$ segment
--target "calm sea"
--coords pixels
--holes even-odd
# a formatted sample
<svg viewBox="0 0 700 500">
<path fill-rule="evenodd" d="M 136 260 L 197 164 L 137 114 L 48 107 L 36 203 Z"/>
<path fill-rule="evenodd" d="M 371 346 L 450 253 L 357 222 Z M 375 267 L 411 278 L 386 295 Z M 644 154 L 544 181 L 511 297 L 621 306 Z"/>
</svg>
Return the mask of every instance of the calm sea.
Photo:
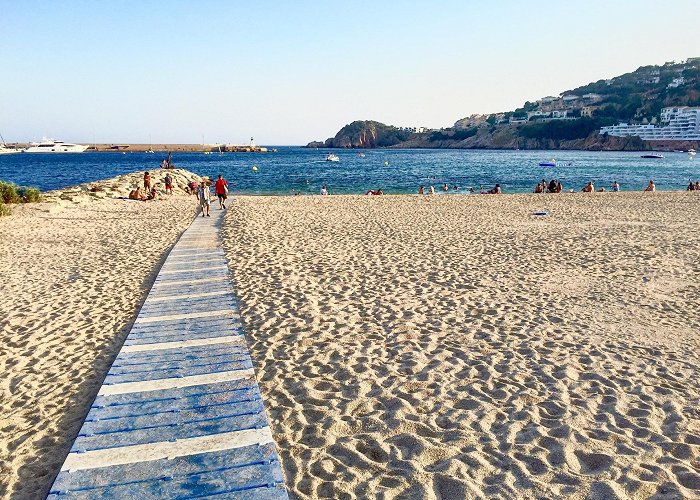
<svg viewBox="0 0 700 500">
<path fill-rule="evenodd" d="M 231 153 L 206 155 L 202 153 L 174 153 L 172 162 L 178 167 L 212 177 L 222 173 L 230 184 L 233 192 L 249 194 L 270 194 L 317 193 L 324 182 L 332 194 L 363 193 L 370 189 L 382 188 L 386 193 L 415 193 L 420 185 L 433 185 L 439 193 L 444 182 L 451 188 L 458 185 L 462 194 L 471 186 L 489 188 L 499 182 L 505 192 L 530 192 L 539 180 L 556 178 L 563 183 L 565 190 L 582 188 L 589 180 L 608 189 L 616 179 L 624 190 L 642 190 L 651 178 L 660 190 L 684 190 L 689 179 L 700 180 L 700 158 L 691 161 L 687 153 L 665 153 L 663 159 L 643 159 L 640 152 L 527 151 L 473 150 L 362 150 L 363 158 L 358 150 L 334 150 L 341 162 L 325 162 L 328 151 L 293 147 L 278 147 L 275 153 Z M 141 153 L 86 153 L 79 154 L 28 154 L 0 155 L 0 179 L 47 190 L 70 186 L 140 170 L 157 170 L 164 155 Z M 540 167 L 538 163 L 556 158 L 557 167 Z"/>
</svg>

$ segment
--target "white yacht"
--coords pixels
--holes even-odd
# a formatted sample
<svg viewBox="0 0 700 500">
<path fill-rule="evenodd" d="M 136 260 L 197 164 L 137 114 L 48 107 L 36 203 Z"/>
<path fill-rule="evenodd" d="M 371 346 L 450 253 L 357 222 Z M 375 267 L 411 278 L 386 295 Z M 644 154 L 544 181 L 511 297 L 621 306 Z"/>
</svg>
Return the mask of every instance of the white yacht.
<svg viewBox="0 0 700 500">
<path fill-rule="evenodd" d="M 7 154 L 20 153 L 24 150 L 20 149 L 10 148 L 3 144 L 0 144 L 0 154 Z"/>
<path fill-rule="evenodd" d="M 45 140 L 40 143 L 33 143 L 24 151 L 27 153 L 82 153 L 90 146 L 69 143 L 53 140 Z"/>
<path fill-rule="evenodd" d="M 340 158 L 336 155 L 332 153 L 331 153 L 327 155 L 326 160 L 326 161 L 331 162 L 339 162 L 340 160 Z"/>
</svg>

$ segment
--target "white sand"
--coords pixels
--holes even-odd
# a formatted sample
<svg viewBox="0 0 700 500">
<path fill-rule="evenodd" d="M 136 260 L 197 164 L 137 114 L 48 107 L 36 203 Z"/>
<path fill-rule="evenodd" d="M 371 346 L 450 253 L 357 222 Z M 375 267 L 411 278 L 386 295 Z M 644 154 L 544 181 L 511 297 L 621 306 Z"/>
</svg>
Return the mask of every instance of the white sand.
<svg viewBox="0 0 700 500">
<path fill-rule="evenodd" d="M 82 424 L 85 415 L 106 373 L 154 279 L 160 262 L 192 219 L 196 202 L 194 197 L 176 196 L 157 202 L 141 202 L 99 198 L 118 195 L 140 180 L 142 172 L 97 184 L 106 190 L 91 194 L 82 187 L 49 194 L 52 202 L 16 207 L 12 216 L 0 218 L 0 401 L 0 498 L 31 499 L 44 498 Z M 197 177 L 180 171 L 178 177 Z"/>
<path fill-rule="evenodd" d="M 700 496 L 700 303 L 700 197 L 692 193 L 561 194 L 557 195 L 238 198 L 227 215 L 226 242 L 258 377 L 265 398 L 291 492 L 298 498 L 648 498 L 688 498 Z M 529 214 L 546 207 L 552 215 L 541 221 Z"/>
</svg>

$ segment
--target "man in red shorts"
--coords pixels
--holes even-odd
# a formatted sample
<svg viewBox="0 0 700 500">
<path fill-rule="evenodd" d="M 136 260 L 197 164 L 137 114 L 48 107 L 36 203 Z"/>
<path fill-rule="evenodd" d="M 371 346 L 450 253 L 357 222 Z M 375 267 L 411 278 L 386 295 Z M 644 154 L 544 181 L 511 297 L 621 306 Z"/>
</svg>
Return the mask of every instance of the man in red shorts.
<svg viewBox="0 0 700 500">
<path fill-rule="evenodd" d="M 215 191 L 220 204 L 220 209 L 226 209 L 225 202 L 227 198 L 228 188 L 228 184 L 226 180 L 225 181 L 220 173 L 218 179 L 215 183 Z"/>
</svg>

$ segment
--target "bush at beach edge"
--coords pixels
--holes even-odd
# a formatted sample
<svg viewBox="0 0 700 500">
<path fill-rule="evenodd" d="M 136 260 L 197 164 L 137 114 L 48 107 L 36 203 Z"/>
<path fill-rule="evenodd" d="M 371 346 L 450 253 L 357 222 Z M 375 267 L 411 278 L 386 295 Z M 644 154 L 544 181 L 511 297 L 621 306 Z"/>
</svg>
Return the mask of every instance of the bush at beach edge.
<svg viewBox="0 0 700 500">
<path fill-rule="evenodd" d="M 33 203 L 41 201 L 41 194 L 38 188 L 30 187 L 18 186 L 12 183 L 0 181 L 0 216 L 10 215 L 11 211 L 10 207 L 7 205 L 22 203 Z"/>
</svg>

